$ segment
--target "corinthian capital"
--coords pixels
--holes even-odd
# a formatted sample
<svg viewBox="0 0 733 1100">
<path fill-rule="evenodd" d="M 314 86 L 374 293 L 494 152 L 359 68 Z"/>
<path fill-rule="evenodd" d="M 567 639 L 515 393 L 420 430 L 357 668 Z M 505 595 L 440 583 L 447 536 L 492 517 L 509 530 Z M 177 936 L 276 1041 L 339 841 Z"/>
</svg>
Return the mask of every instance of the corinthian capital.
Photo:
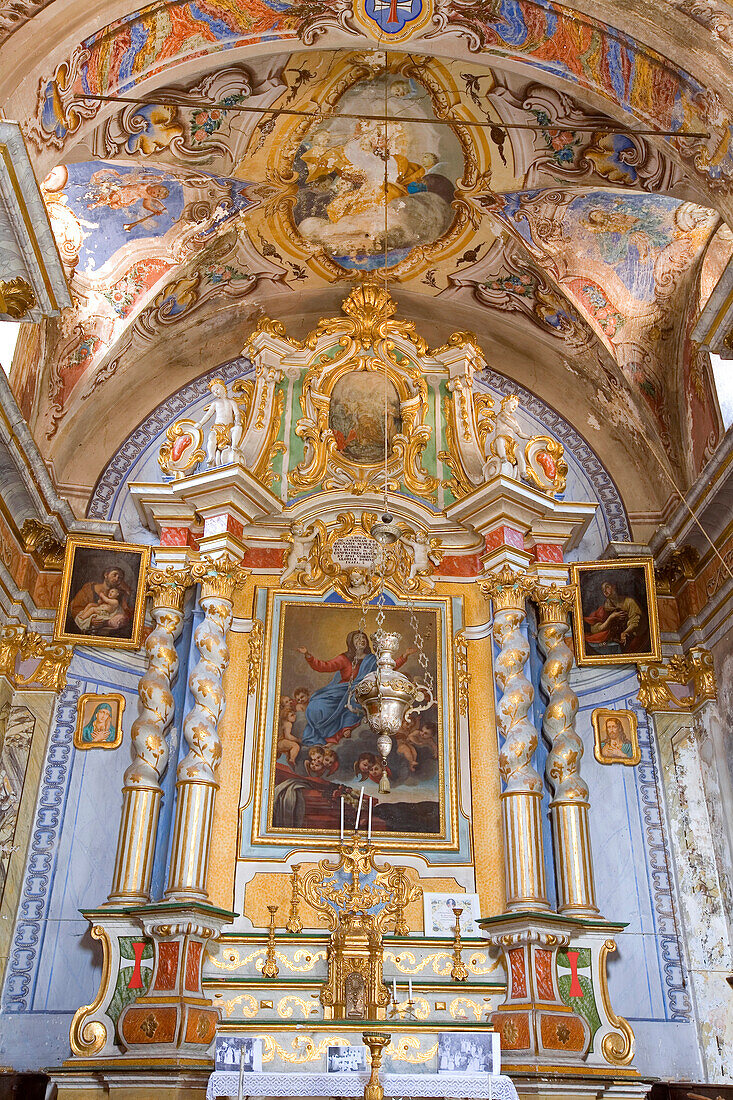
<svg viewBox="0 0 733 1100">
<path fill-rule="evenodd" d="M 194 563 L 191 567 L 191 575 L 194 582 L 198 581 L 201 585 L 201 594 L 204 598 L 213 596 L 232 601 L 235 590 L 244 584 L 250 572 L 226 555 L 222 555 L 215 559 L 207 559 Z"/>
<path fill-rule="evenodd" d="M 194 582 L 189 568 L 177 569 L 169 567 L 164 569 L 155 568 L 148 571 L 147 578 L 147 591 L 151 595 L 154 608 L 168 608 L 182 612 L 186 591 Z"/>
<path fill-rule="evenodd" d="M 533 598 L 537 605 L 540 615 L 540 624 L 567 623 L 574 603 L 575 588 L 571 585 L 561 586 L 553 583 L 548 586 L 537 585 L 533 594 Z"/>
<path fill-rule="evenodd" d="M 496 609 L 524 608 L 525 601 L 534 594 L 537 587 L 537 580 L 528 574 L 513 570 L 509 565 L 504 565 L 501 570 L 486 574 L 486 578 L 479 582 L 479 588 L 486 597 L 492 599 Z"/>
</svg>

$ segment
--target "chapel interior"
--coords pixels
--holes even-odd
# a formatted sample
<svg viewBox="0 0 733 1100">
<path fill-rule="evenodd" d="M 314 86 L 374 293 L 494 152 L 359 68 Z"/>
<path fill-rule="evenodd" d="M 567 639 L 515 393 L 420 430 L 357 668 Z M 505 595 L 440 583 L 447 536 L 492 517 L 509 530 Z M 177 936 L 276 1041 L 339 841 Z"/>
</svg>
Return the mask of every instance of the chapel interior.
<svg viewBox="0 0 733 1100">
<path fill-rule="evenodd" d="M 0 1100 L 214 1100 L 218 1097 L 444 1097 L 455 1100 L 733 1100 L 733 4 L 728 0 L 110 0 L 0 0 Z"/>
</svg>

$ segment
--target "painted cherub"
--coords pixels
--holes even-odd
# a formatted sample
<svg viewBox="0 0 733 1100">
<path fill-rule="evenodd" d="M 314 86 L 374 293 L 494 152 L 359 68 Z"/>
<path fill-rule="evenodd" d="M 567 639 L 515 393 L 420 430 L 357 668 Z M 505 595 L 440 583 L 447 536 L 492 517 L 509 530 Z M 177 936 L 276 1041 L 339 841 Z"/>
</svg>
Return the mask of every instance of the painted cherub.
<svg viewBox="0 0 733 1100">
<path fill-rule="evenodd" d="M 97 594 L 97 601 L 89 602 L 75 617 L 75 623 L 82 631 L 88 631 L 103 624 L 108 626 L 112 629 L 117 629 L 126 622 L 127 617 L 121 605 L 120 591 L 116 588 L 110 588 L 106 593 L 100 590 Z"/>
<path fill-rule="evenodd" d="M 205 407 L 203 414 L 196 424 L 196 428 L 202 429 L 209 421 L 214 420 L 208 432 L 206 448 L 210 465 L 215 466 L 225 465 L 232 460 L 239 450 L 243 435 L 242 410 L 237 400 L 229 396 L 225 382 L 220 378 L 215 378 L 210 382 L 208 387 L 214 397 L 213 401 Z"/>
<path fill-rule="evenodd" d="M 277 741 L 277 756 L 285 755 L 290 765 L 294 765 L 299 754 L 301 746 L 299 741 L 293 733 L 293 728 L 296 718 L 296 713 L 294 709 L 289 709 L 280 713 Z"/>
</svg>

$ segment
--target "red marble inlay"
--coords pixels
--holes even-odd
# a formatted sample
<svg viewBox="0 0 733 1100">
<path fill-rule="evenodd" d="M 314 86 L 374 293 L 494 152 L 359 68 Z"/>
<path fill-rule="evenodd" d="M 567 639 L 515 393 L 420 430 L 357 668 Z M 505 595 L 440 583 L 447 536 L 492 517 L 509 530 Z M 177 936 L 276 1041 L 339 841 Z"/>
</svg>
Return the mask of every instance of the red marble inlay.
<svg viewBox="0 0 733 1100">
<path fill-rule="evenodd" d="M 510 546 L 522 550 L 526 547 L 523 532 L 505 525 L 501 525 L 488 533 L 485 537 L 486 551 L 492 551 L 503 546 Z"/>
<path fill-rule="evenodd" d="M 166 527 L 161 528 L 160 545 L 172 547 L 184 547 L 188 545 L 189 533 L 188 529 L 183 527 Z"/>
<path fill-rule="evenodd" d="M 581 1018 L 572 1014 L 553 1014 L 542 1012 L 540 1016 L 540 1031 L 542 1047 L 546 1050 L 568 1050 L 576 1053 L 584 1051 L 587 1043 L 586 1033 Z"/>
<path fill-rule="evenodd" d="M 242 562 L 249 568 L 257 568 L 270 569 L 274 572 L 280 573 L 284 567 L 286 550 L 279 547 L 247 547 Z"/>
<path fill-rule="evenodd" d="M 523 948 L 513 948 L 508 953 L 511 972 L 511 999 L 527 996 L 527 988 L 524 953 Z"/>
<path fill-rule="evenodd" d="M 544 949 L 538 949 L 535 953 L 535 972 L 537 987 L 537 993 L 540 1000 L 552 1002 L 556 1000 L 552 978 L 552 952 Z"/>
<path fill-rule="evenodd" d="M 477 576 L 482 573 L 481 563 L 478 554 L 468 555 L 455 555 L 445 554 L 436 572 L 442 576 L 472 577 Z"/>
<path fill-rule="evenodd" d="M 178 966 L 180 946 L 178 942 L 161 942 L 158 946 L 158 962 L 155 986 L 156 990 L 171 990 L 175 988 Z"/>
<path fill-rule="evenodd" d="M 191 941 L 188 946 L 185 973 L 185 988 L 189 991 L 199 991 L 199 968 L 202 946 L 201 941 Z"/>
<path fill-rule="evenodd" d="M 531 549 L 534 559 L 539 562 L 562 564 L 564 560 L 562 549 L 559 545 L 553 543 L 549 544 L 536 543 Z"/>
</svg>

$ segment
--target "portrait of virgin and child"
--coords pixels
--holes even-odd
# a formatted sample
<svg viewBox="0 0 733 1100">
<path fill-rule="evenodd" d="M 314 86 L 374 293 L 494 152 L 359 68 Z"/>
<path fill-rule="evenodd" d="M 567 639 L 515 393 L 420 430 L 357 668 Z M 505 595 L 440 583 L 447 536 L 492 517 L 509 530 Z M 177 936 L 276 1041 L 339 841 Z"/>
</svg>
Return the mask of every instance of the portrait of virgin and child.
<svg viewBox="0 0 733 1100">
<path fill-rule="evenodd" d="M 148 547 L 77 540 L 70 540 L 67 546 L 60 605 L 57 615 L 54 638 L 61 641 L 78 641 L 85 639 L 88 644 L 135 647 L 139 644 L 144 608 L 145 574 L 149 552 Z"/>
</svg>

